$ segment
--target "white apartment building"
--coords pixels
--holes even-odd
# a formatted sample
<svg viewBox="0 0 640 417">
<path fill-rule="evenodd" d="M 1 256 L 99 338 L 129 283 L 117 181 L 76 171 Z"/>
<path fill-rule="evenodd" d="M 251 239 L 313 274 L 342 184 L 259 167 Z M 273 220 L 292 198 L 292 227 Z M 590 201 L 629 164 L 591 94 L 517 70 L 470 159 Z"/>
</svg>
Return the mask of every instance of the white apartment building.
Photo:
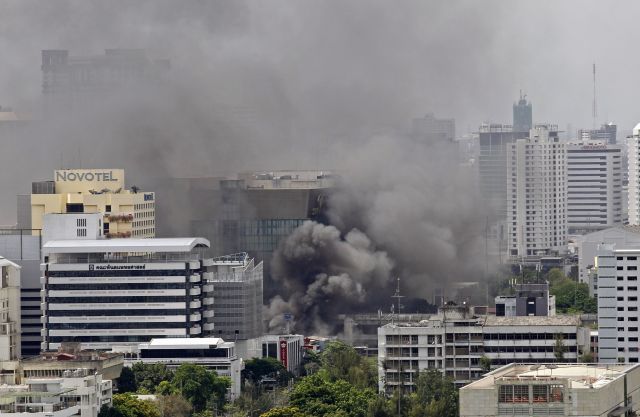
<svg viewBox="0 0 640 417">
<path fill-rule="evenodd" d="M 640 225 L 640 123 L 633 128 L 632 136 L 627 138 L 628 184 L 628 223 L 631 225 Z"/>
<path fill-rule="evenodd" d="M 640 358 L 640 330 L 639 313 L 640 303 L 637 299 L 640 295 L 639 288 L 640 247 L 631 248 L 605 244 L 598 248 L 596 263 L 598 279 L 598 312 L 599 362 L 604 363 L 638 363 Z"/>
<path fill-rule="evenodd" d="M 81 342 L 84 347 L 92 349 L 108 349 L 114 345 L 138 345 L 154 338 L 173 337 L 201 337 L 203 305 L 211 306 L 214 300 L 203 296 L 202 287 L 205 272 L 204 253 L 210 242 L 201 238 L 152 239 L 52 240 L 43 245 L 44 262 L 42 266 L 43 336 L 42 350 L 54 350 L 63 342 Z"/>
<path fill-rule="evenodd" d="M 230 377 L 231 385 L 228 393 L 230 400 L 234 400 L 241 394 L 241 372 L 244 366 L 242 359 L 236 354 L 234 342 L 227 342 L 219 338 L 167 338 L 163 339 L 153 339 L 148 343 L 138 345 L 138 355 L 137 360 L 146 363 L 162 363 L 173 369 L 184 363 L 193 363 L 216 371 L 218 375 Z"/>
<path fill-rule="evenodd" d="M 636 415 L 640 398 L 640 365 L 563 364 L 547 363 L 549 364 L 511 364 L 489 373 L 483 378 L 459 389 L 460 417 L 513 416 L 554 416 L 601 417 L 626 416 Z"/>
<path fill-rule="evenodd" d="M 438 315 L 417 323 L 391 323 L 379 328 L 378 357 L 379 391 L 386 392 L 396 390 L 399 386 L 406 391 L 411 391 L 419 369 L 439 369 L 459 386 L 466 384 L 481 377 L 484 372 L 479 361 L 482 356 L 489 358 L 493 367 L 515 362 L 542 363 L 556 360 L 554 348 L 557 338 L 561 338 L 565 349 L 563 361 L 576 362 L 579 354 L 589 350 L 589 330 L 581 326 L 579 318 L 574 316 L 535 316 L 513 317 L 479 316 L 471 315 L 465 306 L 446 306 L 439 309 Z"/>
<path fill-rule="evenodd" d="M 20 266 L 0 256 L 0 361 L 9 361 L 19 359 L 21 355 L 21 311 L 20 288 Z"/>
<path fill-rule="evenodd" d="M 588 142 L 572 142 L 567 145 L 567 222 L 569 230 L 573 232 L 580 232 L 604 229 L 622 223 L 622 154 L 620 146 L 610 145 L 603 141 L 590 141 Z"/>
<path fill-rule="evenodd" d="M 507 146 L 507 220 L 509 224 L 509 252 L 511 256 L 518 257 L 536 256 L 562 252 L 567 244 L 567 182 L 566 145 L 557 138 L 549 135 L 550 131 L 544 126 L 536 126 L 530 133 L 530 138 L 519 139 Z"/>
</svg>

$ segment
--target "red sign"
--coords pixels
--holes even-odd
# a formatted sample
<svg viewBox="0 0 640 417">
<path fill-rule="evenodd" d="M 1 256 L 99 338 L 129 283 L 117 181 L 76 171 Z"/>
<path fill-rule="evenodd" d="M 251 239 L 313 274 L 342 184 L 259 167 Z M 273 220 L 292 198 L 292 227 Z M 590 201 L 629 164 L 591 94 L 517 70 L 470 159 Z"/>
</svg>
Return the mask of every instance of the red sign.
<svg viewBox="0 0 640 417">
<path fill-rule="evenodd" d="M 285 339 L 281 339 L 279 343 L 280 343 L 280 359 L 286 369 L 288 366 L 288 345 L 286 340 Z"/>
</svg>

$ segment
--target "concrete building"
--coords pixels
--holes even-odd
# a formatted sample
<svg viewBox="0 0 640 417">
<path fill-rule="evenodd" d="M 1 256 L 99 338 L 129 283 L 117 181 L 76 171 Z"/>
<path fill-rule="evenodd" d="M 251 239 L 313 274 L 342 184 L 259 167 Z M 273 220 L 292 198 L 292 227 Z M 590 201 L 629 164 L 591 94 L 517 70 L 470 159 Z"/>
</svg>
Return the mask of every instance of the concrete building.
<svg viewBox="0 0 640 417">
<path fill-rule="evenodd" d="M 632 135 L 627 138 L 627 155 L 628 177 L 627 191 L 628 201 L 628 225 L 640 225 L 640 123 L 633 128 Z"/>
<path fill-rule="evenodd" d="M 623 219 L 622 206 L 622 155 L 621 148 L 603 141 L 590 141 L 586 142 L 572 142 L 567 145 L 567 197 L 566 201 L 567 211 L 567 223 L 570 233 L 582 233 L 606 228 L 621 224 Z"/>
<path fill-rule="evenodd" d="M 596 129 L 579 129 L 577 136 L 579 140 L 584 141 L 602 141 L 607 144 L 615 145 L 617 142 L 617 126 L 612 123 L 607 123 Z"/>
<path fill-rule="evenodd" d="M 614 244 L 619 248 L 640 246 L 640 228 L 636 226 L 618 226 L 575 237 L 578 254 L 578 278 L 580 282 L 587 283 L 589 286 L 591 296 L 597 298 L 598 290 L 597 271 L 593 269 L 595 265 L 595 259 L 597 255 L 598 246 L 602 244 Z"/>
<path fill-rule="evenodd" d="M 417 323 L 393 323 L 379 327 L 378 358 L 379 390 L 383 393 L 401 388 L 410 392 L 415 384 L 414 380 L 419 370 L 428 369 L 439 369 L 454 380 L 459 386 L 480 378 L 483 373 L 479 359 L 484 355 L 491 360 L 492 367 L 514 362 L 529 362 L 542 363 L 555 361 L 554 346 L 560 337 L 565 348 L 564 359 L 568 362 L 576 361 L 580 353 L 589 351 L 589 330 L 580 326 L 580 318 L 572 316 L 535 316 L 513 317 L 479 316 L 471 314 L 466 306 L 447 305 L 440 309 L 437 315 Z"/>
<path fill-rule="evenodd" d="M 42 266 L 43 302 L 43 350 L 55 349 L 63 342 L 79 342 L 91 349 L 108 349 L 113 345 L 137 345 L 155 338 L 170 337 L 202 337 L 202 316 L 213 303 L 213 299 L 203 295 L 202 288 L 206 271 L 204 252 L 209 248 L 209 241 L 201 238 L 176 238 L 172 239 L 121 239 L 48 241 L 43 247 L 44 262 Z"/>
<path fill-rule="evenodd" d="M 640 331 L 638 308 L 640 307 L 638 287 L 638 273 L 640 248 L 620 247 L 606 244 L 599 246 L 595 263 L 597 269 L 598 303 L 598 339 L 599 351 L 598 355 L 600 363 L 638 363 L 640 359 L 639 343 Z"/>
<path fill-rule="evenodd" d="M 208 311 L 204 312 L 204 334 L 219 337 L 228 340 L 252 339 L 263 335 L 263 276 L 262 261 L 257 266 L 246 252 L 224 256 L 204 261 L 208 271 L 205 275 L 203 290 L 206 298 L 214 299 L 213 309 Z"/>
<path fill-rule="evenodd" d="M 165 338 L 161 339 L 153 339 L 148 343 L 138 345 L 138 356 L 136 360 L 145 363 L 161 363 L 170 368 L 175 368 L 184 363 L 193 363 L 216 371 L 218 375 L 229 377 L 231 381 L 231 386 L 229 390 L 229 399 L 234 400 L 241 394 L 241 372 L 244 366 L 242 359 L 236 354 L 234 342 L 227 342 L 219 338 Z"/>
<path fill-rule="evenodd" d="M 536 365 L 522 364 L 510 364 L 489 373 L 483 378 L 464 387 L 459 391 L 460 417 L 479 417 L 504 415 L 533 416 L 549 415 L 556 416 L 605 417 L 635 415 L 640 397 L 640 366 L 587 364 L 555 364 L 549 363 Z"/>
<path fill-rule="evenodd" d="M 18 227 L 26 229 L 42 229 L 45 215 L 51 213 L 100 213 L 104 216 L 101 220 L 104 236 L 108 238 L 125 237 L 146 238 L 155 236 L 155 196 L 153 192 L 139 192 L 135 187 L 131 190 L 125 189 L 124 169 L 79 169 L 77 170 L 54 170 L 54 181 L 36 182 L 32 184 L 32 193 L 29 198 L 18 198 L 18 212 L 24 214 L 18 218 Z M 30 216 L 23 215 L 30 212 Z"/>
<path fill-rule="evenodd" d="M 282 363 L 288 371 L 297 376 L 300 375 L 302 364 L 304 344 L 304 336 L 297 334 L 269 334 L 257 338 L 245 340 L 239 340 L 236 344 L 236 350 L 238 355 L 244 359 L 259 358 L 265 358 L 270 357 L 276 359 Z"/>
<path fill-rule="evenodd" d="M 20 280 L 20 266 L 0 256 L 0 361 L 9 361 L 21 358 L 21 313 Z"/>
<path fill-rule="evenodd" d="M 532 104 L 526 100 L 526 95 L 523 96 L 521 91 L 519 102 L 513 104 L 513 130 L 519 132 L 523 131 L 527 132 L 533 127 L 532 118 Z"/>
<path fill-rule="evenodd" d="M 444 119 L 436 118 L 433 113 L 427 113 L 424 117 L 412 119 L 412 136 L 430 142 L 453 142 L 455 139 L 455 119 Z"/>
<path fill-rule="evenodd" d="M 513 257 L 523 257 L 542 256 L 564 252 L 567 244 L 567 182 L 566 147 L 546 126 L 536 126 L 530 133 L 530 138 L 516 140 L 508 146 L 507 169 L 509 174 L 507 184 L 507 219 L 509 226 L 509 254 Z"/>
<path fill-rule="evenodd" d="M 67 50 L 42 50 L 42 76 L 43 112 L 46 118 L 65 116 L 71 118 L 91 106 L 97 106 L 106 101 L 115 94 L 133 91 L 137 89 L 159 87 L 167 77 L 170 67 L 170 61 L 150 59 L 143 49 L 107 49 L 102 56 L 71 56 Z"/>
<path fill-rule="evenodd" d="M 42 239 L 38 230 L 25 230 L 13 228 L 9 229 L 0 229 L 0 252 L 8 259 L 21 267 L 20 273 L 21 331 L 21 355 L 26 356 L 31 356 L 39 354 L 41 346 L 41 286 L 40 281 L 41 247 Z"/>
<path fill-rule="evenodd" d="M 80 351 L 79 346 L 67 347 L 59 351 L 43 353 L 39 356 L 19 361 L 3 362 L 3 383 L 0 387 L 0 415 L 22 417 L 30 416 L 39 417 L 66 417 L 70 416 L 89 417 L 97 417 L 100 409 L 103 405 L 111 405 L 112 393 L 112 379 L 119 377 L 123 364 L 123 355 L 98 353 L 94 351 Z"/>
<path fill-rule="evenodd" d="M 542 283 L 538 284 L 516 284 L 515 289 L 515 295 L 511 296 L 499 296 L 495 298 L 496 310 L 496 316 L 505 316 L 509 317 L 522 316 L 553 316 L 556 314 L 555 305 L 555 296 L 549 294 L 549 283 Z"/>
<path fill-rule="evenodd" d="M 95 240 L 104 238 L 102 221 L 103 217 L 103 213 L 48 213 L 43 216 L 42 242 L 45 243 L 51 240 L 71 240 L 76 239 Z"/>
</svg>

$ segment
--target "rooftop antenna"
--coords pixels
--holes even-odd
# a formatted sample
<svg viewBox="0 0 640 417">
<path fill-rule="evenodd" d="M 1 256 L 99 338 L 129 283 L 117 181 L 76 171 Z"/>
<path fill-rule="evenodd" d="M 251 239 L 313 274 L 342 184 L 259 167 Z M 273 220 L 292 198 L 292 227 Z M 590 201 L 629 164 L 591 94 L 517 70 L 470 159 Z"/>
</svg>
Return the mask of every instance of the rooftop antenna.
<svg viewBox="0 0 640 417">
<path fill-rule="evenodd" d="M 395 303 L 394 303 L 397 308 L 398 321 L 400 316 L 402 308 L 404 307 L 401 303 L 402 298 L 404 298 L 404 296 L 400 295 L 400 277 L 397 277 L 397 285 L 395 293 L 395 294 L 391 297 L 395 299 Z"/>
<path fill-rule="evenodd" d="M 592 108 L 593 126 L 594 131 L 596 127 L 597 110 L 597 106 L 596 85 L 596 65 L 594 61 L 592 69 L 593 75 L 593 103 Z"/>
</svg>

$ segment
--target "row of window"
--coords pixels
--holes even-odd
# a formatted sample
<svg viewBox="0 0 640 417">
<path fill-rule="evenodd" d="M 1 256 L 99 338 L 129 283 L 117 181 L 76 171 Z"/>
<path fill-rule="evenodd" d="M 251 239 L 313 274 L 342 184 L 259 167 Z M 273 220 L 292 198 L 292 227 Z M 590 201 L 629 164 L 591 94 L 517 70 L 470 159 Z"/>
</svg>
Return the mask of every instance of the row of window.
<svg viewBox="0 0 640 417">
<path fill-rule="evenodd" d="M 187 314 L 187 309 L 125 309 L 103 310 L 97 310 L 89 309 L 87 310 L 48 310 L 47 315 L 51 317 L 74 317 L 97 316 L 101 316 L 105 317 L 110 316 L 120 317 L 125 316 L 156 316 L 160 315 L 164 316 L 179 315 L 183 315 Z"/>
<path fill-rule="evenodd" d="M 99 329 L 167 329 L 184 328 L 188 327 L 186 322 L 130 322 L 125 323 L 47 323 L 46 327 L 50 330 L 76 330 Z"/>
<path fill-rule="evenodd" d="M 126 277 L 149 276 L 179 276 L 183 277 L 186 276 L 186 269 L 180 269 L 178 270 L 112 270 L 100 271 L 96 270 L 82 271 L 48 271 L 47 276 L 50 277 L 84 277 L 88 278 L 97 277 Z"/>
<path fill-rule="evenodd" d="M 109 284 L 97 283 L 95 284 L 46 284 L 46 288 L 49 290 L 97 290 L 138 290 L 147 289 L 151 290 L 172 289 L 186 289 L 186 283 L 113 283 Z"/>
<path fill-rule="evenodd" d="M 94 303 L 99 302 L 104 304 L 111 303 L 160 303 L 181 302 L 185 302 L 188 300 L 183 296 L 116 296 L 106 297 L 98 295 L 96 296 L 86 295 L 88 296 L 76 297 L 58 297 L 46 296 L 46 302 L 55 304 L 66 303 L 71 303 L 75 304 L 82 303 Z"/>
</svg>

